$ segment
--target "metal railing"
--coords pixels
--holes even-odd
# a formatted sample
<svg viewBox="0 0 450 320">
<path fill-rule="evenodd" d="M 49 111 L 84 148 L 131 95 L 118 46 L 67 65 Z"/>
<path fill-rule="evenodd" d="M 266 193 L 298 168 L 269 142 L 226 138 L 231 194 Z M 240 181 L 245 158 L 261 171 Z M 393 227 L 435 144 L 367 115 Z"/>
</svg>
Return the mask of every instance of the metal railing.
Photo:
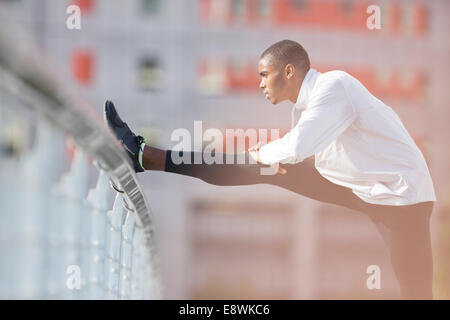
<svg viewBox="0 0 450 320">
<path fill-rule="evenodd" d="M 90 105 L 76 96 L 53 75 L 45 60 L 17 26 L 6 26 L 6 19 L 0 19 L 0 107 L 8 107 L 12 100 L 15 105 L 28 107 L 37 114 L 38 126 L 35 146 L 13 170 L 2 170 L 1 186 L 0 222 L 3 234 L 0 250 L 0 288 L 0 296 L 4 298 L 121 299 L 160 299 L 162 294 L 161 280 L 152 214 L 132 166 L 120 145 L 107 130 L 101 118 Z M 65 151 L 63 141 L 64 135 L 70 136 L 77 146 L 70 168 L 60 179 L 53 172 Z M 96 187 L 88 191 L 88 181 L 90 165 L 89 157 L 99 173 Z M 113 191 L 117 193 L 113 208 L 108 208 L 108 199 Z"/>
</svg>

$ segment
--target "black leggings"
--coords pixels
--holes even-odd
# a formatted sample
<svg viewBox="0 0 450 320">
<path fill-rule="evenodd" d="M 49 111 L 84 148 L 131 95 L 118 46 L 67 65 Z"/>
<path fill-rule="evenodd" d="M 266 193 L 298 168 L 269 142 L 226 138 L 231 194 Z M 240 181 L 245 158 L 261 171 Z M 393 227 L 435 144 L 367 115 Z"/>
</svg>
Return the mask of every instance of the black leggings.
<svg viewBox="0 0 450 320">
<path fill-rule="evenodd" d="M 240 155 L 241 159 L 246 164 L 237 164 L 238 156 L 221 154 L 215 155 L 222 158 L 224 164 L 207 164 L 202 161 L 201 165 L 193 163 L 195 159 L 203 159 L 201 154 L 179 152 L 179 155 L 190 158 L 190 164 L 182 163 L 176 165 L 172 159 L 172 151 L 167 151 L 165 171 L 198 178 L 213 185 L 228 186 L 263 184 L 270 184 L 275 185 L 315 200 L 340 206 L 365 213 L 375 224 L 382 236 L 389 250 L 392 265 L 404 299 L 432 299 L 432 282 L 433 270 L 429 222 L 434 202 L 424 202 L 412 205 L 398 206 L 376 205 L 365 202 L 355 195 L 351 189 L 337 185 L 324 178 L 316 169 L 312 158 L 306 159 L 302 162 L 292 165 L 281 165 L 287 170 L 287 174 L 262 175 L 260 170 L 266 166 L 255 164 L 249 164 L 248 155 Z M 226 157 L 231 157 L 233 164 L 226 164 Z"/>
</svg>

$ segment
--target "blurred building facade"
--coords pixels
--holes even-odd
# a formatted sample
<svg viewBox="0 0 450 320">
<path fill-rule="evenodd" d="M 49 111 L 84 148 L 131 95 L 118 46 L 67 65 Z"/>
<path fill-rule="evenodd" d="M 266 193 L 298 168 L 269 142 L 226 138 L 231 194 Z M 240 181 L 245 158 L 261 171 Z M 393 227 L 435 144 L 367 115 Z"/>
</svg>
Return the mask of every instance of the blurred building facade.
<svg viewBox="0 0 450 320">
<path fill-rule="evenodd" d="M 450 136 L 448 124 L 450 95 L 448 89 L 450 44 L 448 39 L 450 3 L 444 0 L 378 0 L 368 1 L 346 0 L 152 0 L 116 1 L 107 0 L 41 1 L 5 1 L 19 13 L 16 18 L 29 22 L 28 28 L 35 34 L 36 41 L 66 82 L 94 102 L 100 113 L 105 99 L 114 100 L 126 121 L 156 145 L 169 149 L 177 143 L 170 140 L 174 128 L 185 128 L 192 131 L 195 119 L 203 121 L 203 128 L 219 128 L 225 133 L 225 128 L 278 128 L 283 132 L 288 131 L 290 106 L 284 102 L 275 109 L 263 98 L 258 86 L 257 60 L 264 49 L 282 39 L 297 40 L 309 53 L 313 68 L 323 72 L 335 69 L 347 71 L 364 83 L 370 91 L 396 111 L 424 154 L 430 168 L 438 199 L 436 212 L 444 211 L 446 199 L 450 198 L 449 151 L 446 141 Z M 381 238 L 365 216 L 334 206 L 324 205 L 270 186 L 220 188 L 189 178 L 152 172 L 141 176 L 151 205 L 158 217 L 168 298 L 388 298 L 397 295 L 397 288 Z M 374 264 L 381 266 L 383 290 L 367 290 L 367 267 Z M 366 25 L 367 7 L 375 3 L 381 7 L 381 30 L 369 30 Z M 76 3 L 81 9 L 81 30 L 70 30 L 66 27 L 67 7 Z M 444 215 L 435 215 L 433 230 L 440 237 L 442 230 Z M 442 250 L 443 242 L 435 236 L 435 248 Z"/>
</svg>

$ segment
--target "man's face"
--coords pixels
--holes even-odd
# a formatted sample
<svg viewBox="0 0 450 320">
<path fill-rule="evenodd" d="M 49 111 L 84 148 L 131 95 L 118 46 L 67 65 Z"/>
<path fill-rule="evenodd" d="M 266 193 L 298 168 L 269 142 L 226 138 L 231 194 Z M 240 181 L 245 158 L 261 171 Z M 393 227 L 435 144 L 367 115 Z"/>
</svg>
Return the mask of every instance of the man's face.
<svg viewBox="0 0 450 320">
<path fill-rule="evenodd" d="M 265 95 L 266 99 L 268 99 L 272 104 L 276 104 L 283 101 L 287 99 L 286 95 L 287 87 L 287 80 L 285 79 L 284 70 L 272 62 L 271 59 L 266 57 L 259 60 L 258 72 L 261 77 L 260 87 Z"/>
</svg>

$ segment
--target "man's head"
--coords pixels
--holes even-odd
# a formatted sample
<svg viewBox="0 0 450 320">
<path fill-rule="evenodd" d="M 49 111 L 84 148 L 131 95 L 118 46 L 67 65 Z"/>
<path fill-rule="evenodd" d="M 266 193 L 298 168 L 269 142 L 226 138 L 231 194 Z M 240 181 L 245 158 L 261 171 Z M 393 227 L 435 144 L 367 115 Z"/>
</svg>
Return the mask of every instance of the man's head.
<svg viewBox="0 0 450 320">
<path fill-rule="evenodd" d="M 262 88 L 266 97 L 273 105 L 286 100 L 289 100 L 295 103 L 303 80 L 310 67 L 310 61 L 308 55 L 303 47 L 297 42 L 289 40 L 283 40 L 274 44 L 264 51 L 260 57 L 258 69 L 261 77 L 260 88 Z"/>
</svg>

